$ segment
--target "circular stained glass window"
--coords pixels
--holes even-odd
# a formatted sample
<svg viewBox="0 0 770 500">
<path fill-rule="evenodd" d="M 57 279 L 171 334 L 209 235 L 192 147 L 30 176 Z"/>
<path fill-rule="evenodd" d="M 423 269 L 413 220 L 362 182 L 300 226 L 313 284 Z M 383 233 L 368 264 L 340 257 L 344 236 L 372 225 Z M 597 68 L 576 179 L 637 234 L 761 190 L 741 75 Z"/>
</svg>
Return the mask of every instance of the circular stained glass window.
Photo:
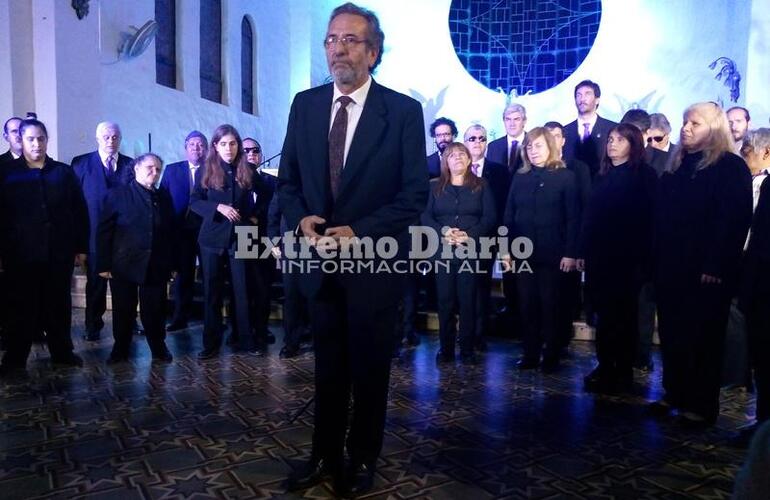
<svg viewBox="0 0 770 500">
<path fill-rule="evenodd" d="M 509 92 L 514 88 L 518 94 L 543 92 L 561 83 L 577 69 L 590 51 L 597 34 L 601 18 L 601 0 L 452 0 L 449 17 L 449 27 L 456 54 L 469 73 L 478 81 L 490 89 Z"/>
</svg>

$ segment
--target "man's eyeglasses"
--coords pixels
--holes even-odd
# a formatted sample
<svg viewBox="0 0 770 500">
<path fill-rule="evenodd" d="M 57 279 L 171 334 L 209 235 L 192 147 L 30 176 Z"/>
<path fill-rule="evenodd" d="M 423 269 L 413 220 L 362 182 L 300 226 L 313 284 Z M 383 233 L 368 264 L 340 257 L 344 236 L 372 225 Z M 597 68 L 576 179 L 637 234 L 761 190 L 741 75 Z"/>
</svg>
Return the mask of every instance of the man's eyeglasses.
<svg viewBox="0 0 770 500">
<path fill-rule="evenodd" d="M 252 147 L 248 148 L 243 148 L 243 152 L 246 154 L 254 153 L 256 154 L 260 154 L 261 152 L 261 148 L 257 147 Z"/>
<path fill-rule="evenodd" d="M 339 43 L 346 47 L 350 45 L 360 44 L 365 42 L 367 40 L 360 39 L 353 35 L 347 35 L 340 37 L 334 35 L 330 35 L 325 38 L 324 43 L 325 47 L 329 49 L 335 46 Z"/>
<path fill-rule="evenodd" d="M 665 136 L 656 136 L 652 137 L 648 137 L 647 140 L 648 143 L 652 143 L 654 141 L 658 143 L 662 142 L 665 138 Z"/>
<path fill-rule="evenodd" d="M 435 138 L 444 137 L 450 138 L 454 137 L 454 134 L 450 133 L 435 133 Z"/>
<path fill-rule="evenodd" d="M 487 140 L 488 139 L 484 136 L 469 136 L 466 140 L 466 141 L 471 142 L 486 142 Z"/>
</svg>

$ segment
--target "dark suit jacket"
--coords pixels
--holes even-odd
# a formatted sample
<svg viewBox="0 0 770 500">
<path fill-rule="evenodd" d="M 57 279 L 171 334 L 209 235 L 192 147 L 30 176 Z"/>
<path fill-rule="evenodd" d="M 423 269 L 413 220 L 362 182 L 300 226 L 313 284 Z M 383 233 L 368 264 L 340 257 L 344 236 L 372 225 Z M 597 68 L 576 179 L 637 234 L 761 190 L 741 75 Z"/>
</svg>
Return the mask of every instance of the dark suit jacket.
<svg viewBox="0 0 770 500">
<path fill-rule="evenodd" d="M 172 201 L 176 227 L 199 230 L 202 221 L 202 218 L 190 209 L 190 202 L 192 191 L 193 191 L 190 180 L 190 172 L 187 160 L 166 165 L 160 184 L 160 187 L 168 191 Z M 195 180 L 196 184 L 201 178 L 200 174 L 204 168 L 203 163 L 196 171 Z"/>
<path fill-rule="evenodd" d="M 100 219 L 101 207 L 109 191 L 121 185 L 128 185 L 134 177 L 131 166 L 133 159 L 119 153 L 115 174 L 108 175 L 97 150 L 89 153 L 75 157 L 72 162 L 72 167 L 79 182 L 88 206 L 88 216 L 90 231 L 90 253 L 96 253 L 96 230 Z"/>
<path fill-rule="evenodd" d="M 589 167 L 583 162 L 577 159 L 573 159 L 565 162 L 568 169 L 574 172 L 577 184 L 579 205 L 581 218 L 588 204 L 589 199 L 591 195 L 592 183 Z"/>
<path fill-rule="evenodd" d="M 0 165 L 2 165 L 6 163 L 9 163 L 14 160 L 14 158 L 10 150 L 10 149 L 4 153 L 0 156 Z"/>
<path fill-rule="evenodd" d="M 437 194 L 435 189 L 438 181 L 432 181 L 427 207 L 421 217 L 422 223 L 433 228 L 440 236 L 442 227 L 455 227 L 468 233 L 469 237 L 476 240 L 480 237 L 489 235 L 494 230 L 497 217 L 494 197 L 485 180 L 482 188 L 474 192 L 467 186 L 446 186 L 444 191 Z"/>
<path fill-rule="evenodd" d="M 222 162 L 225 172 L 224 185 L 222 189 L 204 188 L 200 181 L 196 182 L 195 189 L 191 197 L 191 209 L 201 216 L 203 220 L 198 240 L 201 247 L 220 253 L 234 247 L 236 236 L 234 228 L 238 226 L 253 226 L 254 222 L 249 219 L 256 217 L 258 221 L 265 213 L 265 219 L 269 200 L 266 195 L 264 182 L 259 175 L 253 175 L 252 180 L 252 186 L 248 189 L 241 188 L 230 173 L 230 166 Z M 230 205 L 239 211 L 241 219 L 238 223 L 233 223 L 216 210 L 219 204 Z"/>
<path fill-rule="evenodd" d="M 68 165 L 47 158 L 43 169 L 29 168 L 22 157 L 5 165 L 0 171 L 0 253 L 4 265 L 56 262 L 72 266 L 75 254 L 88 252 L 88 229 L 86 204 L 76 179 Z"/>
<path fill-rule="evenodd" d="M 437 178 L 440 176 L 440 169 L 441 159 L 438 152 L 434 152 L 434 153 L 427 157 L 428 174 L 430 179 Z"/>
<path fill-rule="evenodd" d="M 515 159 L 513 165 L 508 165 L 509 160 L 507 135 L 503 135 L 503 136 L 489 143 L 486 153 L 486 158 L 496 163 L 506 166 L 510 174 L 512 174 L 522 167 L 523 161 L 520 154 L 521 150 L 521 144 L 517 144 L 517 151 L 515 154 Z"/>
<path fill-rule="evenodd" d="M 645 158 L 647 163 L 655 170 L 658 177 L 662 176 L 664 172 L 670 170 L 673 163 L 674 162 L 679 150 L 679 146 L 675 144 L 672 144 L 668 152 L 665 152 L 657 149 L 650 146 L 645 149 Z"/>
<path fill-rule="evenodd" d="M 114 277 L 138 284 L 149 282 L 162 283 L 168 279 L 172 266 L 172 244 L 175 240 L 174 231 L 174 212 L 171 198 L 166 188 L 161 188 L 152 193 L 133 180 L 128 186 L 121 186 L 109 192 L 104 203 L 97 231 L 96 271 L 101 272 L 110 271 Z"/>
<path fill-rule="evenodd" d="M 543 168 L 532 167 L 530 171 L 523 173 L 517 172 L 513 177 L 503 222 L 509 229 L 509 238 L 526 237 L 533 242 L 532 262 L 557 266 L 562 257 L 577 257 L 578 220 L 578 197 L 574 173 L 566 168 L 547 170 Z"/>
<path fill-rule="evenodd" d="M 578 131 L 578 122 L 575 120 L 564 127 L 565 145 L 563 149 L 563 158 L 568 161 L 574 158 L 582 161 L 588 165 L 593 179 L 599 169 L 601 160 L 605 154 L 607 137 L 610 131 L 617 123 L 599 116 L 592 130 L 590 138 L 584 142 L 581 142 L 582 131 Z"/>
<path fill-rule="evenodd" d="M 425 208 L 428 191 L 428 175 L 425 153 L 424 126 L 421 105 L 415 100 L 384 87 L 372 81 L 341 177 L 337 200 L 332 199 L 328 163 L 328 141 L 330 114 L 333 96 L 333 84 L 324 85 L 297 94 L 291 108 L 279 173 L 279 202 L 289 227 L 296 228 L 303 217 L 317 215 L 325 218 L 329 227 L 349 225 L 358 237 L 395 237 L 401 241 L 400 250 L 408 248 L 407 229 Z M 394 285 L 395 274 L 345 274 L 346 285 L 370 293 L 374 300 L 398 297 L 402 288 Z M 320 289 L 323 278 L 320 273 L 302 275 L 301 286 L 306 294 L 313 295 Z"/>
<path fill-rule="evenodd" d="M 482 172 L 482 178 L 484 178 L 487 184 L 487 189 L 491 190 L 493 196 L 495 209 L 495 225 L 501 224 L 510 187 L 511 177 L 506 166 L 495 162 L 486 158 Z"/>
</svg>

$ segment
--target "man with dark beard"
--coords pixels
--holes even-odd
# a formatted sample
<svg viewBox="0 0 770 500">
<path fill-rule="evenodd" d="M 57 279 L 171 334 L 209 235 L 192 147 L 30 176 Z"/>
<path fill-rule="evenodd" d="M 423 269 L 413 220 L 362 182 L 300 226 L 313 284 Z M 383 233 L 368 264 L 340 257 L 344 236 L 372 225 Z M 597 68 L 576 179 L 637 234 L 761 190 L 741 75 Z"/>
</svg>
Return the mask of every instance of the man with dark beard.
<svg viewBox="0 0 770 500">
<path fill-rule="evenodd" d="M 440 176 L 440 168 L 441 156 L 447 145 L 455 141 L 458 134 L 458 130 L 454 121 L 445 117 L 439 117 L 429 127 L 430 135 L 433 139 L 436 148 L 435 152 L 427 157 L 429 177 L 432 179 Z"/>
</svg>

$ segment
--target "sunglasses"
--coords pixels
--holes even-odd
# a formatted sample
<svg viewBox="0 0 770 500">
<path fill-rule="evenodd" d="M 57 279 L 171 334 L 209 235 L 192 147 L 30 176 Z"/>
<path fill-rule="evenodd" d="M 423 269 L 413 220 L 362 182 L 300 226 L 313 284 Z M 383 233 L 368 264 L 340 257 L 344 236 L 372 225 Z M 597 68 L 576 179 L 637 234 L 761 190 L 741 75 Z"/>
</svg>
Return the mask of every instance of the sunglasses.
<svg viewBox="0 0 770 500">
<path fill-rule="evenodd" d="M 469 142 L 486 142 L 487 140 L 488 139 L 484 136 L 471 136 L 466 139 Z"/>
<path fill-rule="evenodd" d="M 250 148 L 243 148 L 243 152 L 246 154 L 254 153 L 258 154 L 261 153 L 261 149 L 258 147 L 252 147 Z"/>
<path fill-rule="evenodd" d="M 662 142 L 664 140 L 665 136 L 656 136 L 652 137 L 648 137 L 647 140 L 648 143 L 652 143 L 653 140 L 658 143 Z"/>
</svg>

